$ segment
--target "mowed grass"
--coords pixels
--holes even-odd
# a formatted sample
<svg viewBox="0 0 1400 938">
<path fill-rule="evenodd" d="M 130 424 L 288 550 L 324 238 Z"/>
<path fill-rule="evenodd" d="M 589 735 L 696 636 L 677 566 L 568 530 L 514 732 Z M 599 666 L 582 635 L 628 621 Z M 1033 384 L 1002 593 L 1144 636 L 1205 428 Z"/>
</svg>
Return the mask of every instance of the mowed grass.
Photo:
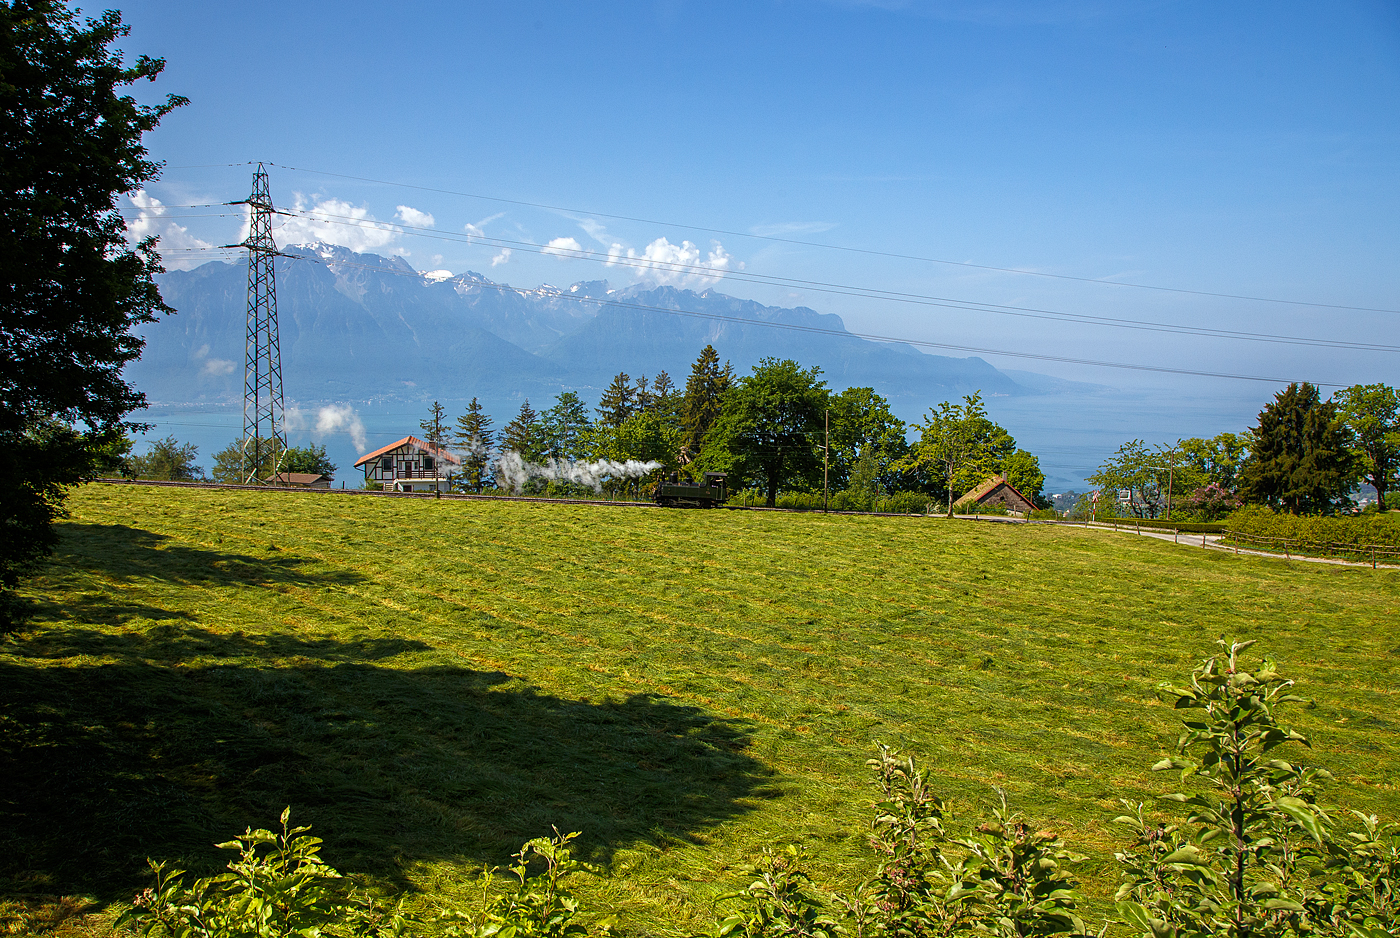
<svg viewBox="0 0 1400 938">
<path fill-rule="evenodd" d="M 581 831 L 581 852 L 595 870 L 577 883 L 587 908 L 616 912 L 628 933 L 673 935 L 699 932 L 765 845 L 805 842 L 822 886 L 850 885 L 872 868 L 864 837 L 871 797 L 865 760 L 880 741 L 918 754 L 961 816 L 975 817 L 1004 787 L 1014 805 L 1090 857 L 1077 871 L 1093 904 L 1112 894 L 1118 799 L 1150 800 L 1178 782 L 1148 768 L 1175 744 L 1179 721 L 1152 693 L 1160 679 L 1182 680 L 1220 637 L 1258 639 L 1317 705 L 1285 714 L 1315 742 L 1312 758 L 1336 774 L 1335 799 L 1348 806 L 1400 817 L 1397 669 L 1400 573 L 1233 556 L 1093 529 L 890 518 L 89 486 L 75 493 L 57 557 L 25 590 L 37 607 L 32 624 L 0 645 L 0 877 L 7 899 L 0 925 L 19 932 L 82 907 L 78 896 L 119 903 L 145 884 L 144 857 L 172 858 L 202 870 L 221 862 L 212 844 L 249 825 L 269 826 L 286 803 L 323 838 L 332 864 L 428 909 L 468 900 L 472 873 L 554 826 Z"/>
</svg>

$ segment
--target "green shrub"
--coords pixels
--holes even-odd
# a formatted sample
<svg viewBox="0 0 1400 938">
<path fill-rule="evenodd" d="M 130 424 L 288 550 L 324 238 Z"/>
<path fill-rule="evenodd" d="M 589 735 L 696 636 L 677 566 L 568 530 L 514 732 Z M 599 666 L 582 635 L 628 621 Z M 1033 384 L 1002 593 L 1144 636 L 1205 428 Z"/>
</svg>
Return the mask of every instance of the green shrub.
<svg viewBox="0 0 1400 938">
<path fill-rule="evenodd" d="M 1250 505 L 1232 514 L 1225 523 L 1230 535 L 1242 535 L 1237 540 L 1243 545 L 1269 547 L 1276 539 L 1278 548 L 1283 548 L 1285 539 L 1291 549 L 1308 552 L 1327 553 L 1329 548 L 1344 547 L 1358 548 L 1374 546 L 1400 550 L 1400 514 L 1385 513 L 1345 517 L 1303 516 L 1276 513 L 1266 506 Z"/>
<path fill-rule="evenodd" d="M 286 935 L 373 936 L 401 934 L 407 921 L 397 911 L 386 914 L 372 898 L 357 894 L 338 873 L 319 857 L 321 840 L 307 835 L 308 827 L 289 828 L 290 807 L 281 813 L 281 834 L 266 830 L 250 830 L 219 847 L 239 854 L 227 866 L 227 872 L 185 884 L 186 873 L 152 861 L 155 885 L 142 892 L 116 925 L 134 924 L 137 934 L 154 938 L 281 938 Z"/>
<path fill-rule="evenodd" d="M 902 491 L 891 495 L 876 502 L 874 510 L 879 512 L 905 514 L 925 514 L 929 512 L 931 497 L 923 493 L 908 491 Z"/>
<path fill-rule="evenodd" d="M 1128 527 L 1137 527 L 1161 530 L 1172 530 L 1189 533 L 1224 534 L 1229 526 L 1224 522 L 1208 522 L 1170 521 L 1158 519 L 1137 519 L 1131 518 L 1114 518 L 1106 519 L 1108 523 L 1118 524 Z"/>
</svg>

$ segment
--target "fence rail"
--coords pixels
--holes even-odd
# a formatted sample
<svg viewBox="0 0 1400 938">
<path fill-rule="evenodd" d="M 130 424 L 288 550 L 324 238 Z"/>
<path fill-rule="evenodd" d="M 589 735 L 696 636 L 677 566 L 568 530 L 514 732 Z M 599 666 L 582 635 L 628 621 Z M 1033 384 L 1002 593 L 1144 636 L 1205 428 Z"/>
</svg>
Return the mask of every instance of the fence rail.
<svg viewBox="0 0 1400 938">
<path fill-rule="evenodd" d="M 1377 566 L 1378 559 L 1390 560 L 1400 560 L 1400 548 L 1385 545 L 1345 544 L 1334 542 L 1322 542 L 1301 538 L 1267 536 L 1227 530 L 1224 535 L 1225 539 L 1236 543 L 1255 544 L 1265 549 L 1283 552 L 1286 558 L 1295 553 L 1300 555 L 1321 556 L 1351 555 L 1360 557 L 1362 562 L 1369 559 L 1373 568 Z"/>
</svg>

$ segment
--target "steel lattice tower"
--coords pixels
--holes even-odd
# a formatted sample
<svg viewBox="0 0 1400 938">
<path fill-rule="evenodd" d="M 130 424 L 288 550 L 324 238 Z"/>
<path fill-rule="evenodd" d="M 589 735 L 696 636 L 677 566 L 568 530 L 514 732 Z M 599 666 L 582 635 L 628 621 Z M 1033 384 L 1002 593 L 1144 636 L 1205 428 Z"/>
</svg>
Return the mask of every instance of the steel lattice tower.
<svg viewBox="0 0 1400 938">
<path fill-rule="evenodd" d="M 250 234 L 240 246 L 248 249 L 248 288 L 242 450 L 242 473 L 245 484 L 258 481 L 259 467 L 270 461 L 273 477 L 278 472 L 287 449 L 277 313 L 274 260 L 279 254 L 272 232 L 272 218 L 275 212 L 271 199 L 267 174 L 260 162 L 254 174 L 252 194 L 244 203 L 250 207 Z"/>
</svg>

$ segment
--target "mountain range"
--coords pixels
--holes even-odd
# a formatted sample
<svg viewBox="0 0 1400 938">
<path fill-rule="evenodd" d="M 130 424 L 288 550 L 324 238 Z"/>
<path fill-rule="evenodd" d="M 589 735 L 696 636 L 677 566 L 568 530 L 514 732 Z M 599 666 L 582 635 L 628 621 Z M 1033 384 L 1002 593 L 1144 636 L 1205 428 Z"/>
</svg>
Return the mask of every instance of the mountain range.
<svg viewBox="0 0 1400 938">
<path fill-rule="evenodd" d="M 977 390 L 998 396 L 1038 393 L 979 359 L 928 355 L 909 345 L 870 341 L 848 334 L 840 317 L 803 307 L 779 308 L 722 294 L 640 284 L 614 290 L 605 280 L 520 290 L 476 274 L 420 273 L 401 258 L 357 253 L 340 246 L 319 243 L 286 248 L 276 270 L 282 370 L 287 400 L 401 400 L 534 397 L 542 401 L 567 388 L 590 400 L 618 372 L 653 376 L 663 368 L 682 387 L 698 352 L 709 343 L 742 374 L 764 357 L 793 358 L 804 366 L 819 365 L 830 387 L 866 386 L 919 407 Z M 178 315 L 144 328 L 147 350 L 127 375 L 156 402 L 225 402 L 241 397 L 246 323 L 247 264 L 210 262 L 193 270 L 168 272 L 160 277 L 161 294 Z"/>
</svg>

